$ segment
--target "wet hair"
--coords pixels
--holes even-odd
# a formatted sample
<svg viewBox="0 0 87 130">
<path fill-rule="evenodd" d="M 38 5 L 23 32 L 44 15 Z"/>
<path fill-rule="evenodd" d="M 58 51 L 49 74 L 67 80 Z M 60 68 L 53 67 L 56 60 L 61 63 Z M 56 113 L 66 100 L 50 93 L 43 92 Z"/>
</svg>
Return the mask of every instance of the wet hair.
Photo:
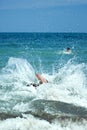
<svg viewBox="0 0 87 130">
<path fill-rule="evenodd" d="M 70 50 L 69 46 L 68 48 L 67 46 L 67 50 Z"/>
</svg>

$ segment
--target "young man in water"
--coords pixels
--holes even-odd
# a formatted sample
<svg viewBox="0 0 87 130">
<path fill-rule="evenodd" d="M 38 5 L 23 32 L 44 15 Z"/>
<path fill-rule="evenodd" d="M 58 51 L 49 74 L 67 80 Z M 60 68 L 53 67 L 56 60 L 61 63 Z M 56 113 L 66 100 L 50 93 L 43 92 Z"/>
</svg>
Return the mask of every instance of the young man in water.
<svg viewBox="0 0 87 130">
<path fill-rule="evenodd" d="M 71 49 L 68 47 L 67 46 L 66 52 L 71 52 Z"/>
<path fill-rule="evenodd" d="M 40 82 L 38 84 L 34 83 L 29 84 L 26 86 L 30 86 L 31 85 L 35 87 L 39 86 L 39 85 L 44 83 L 48 83 L 49 82 L 38 73 L 35 74 L 38 79 Z"/>
<path fill-rule="evenodd" d="M 64 54 L 71 54 L 72 51 L 71 50 L 68 46 L 66 49 L 66 50 L 63 51 Z"/>
<path fill-rule="evenodd" d="M 48 81 L 40 75 L 41 74 L 36 73 L 36 76 L 41 83 L 47 83 Z"/>
</svg>

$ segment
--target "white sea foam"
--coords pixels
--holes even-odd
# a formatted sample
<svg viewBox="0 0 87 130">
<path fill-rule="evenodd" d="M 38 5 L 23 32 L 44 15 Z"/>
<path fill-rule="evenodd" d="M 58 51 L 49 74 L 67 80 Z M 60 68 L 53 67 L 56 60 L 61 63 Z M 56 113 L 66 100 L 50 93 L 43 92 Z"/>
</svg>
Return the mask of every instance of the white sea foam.
<svg viewBox="0 0 87 130">
<path fill-rule="evenodd" d="M 87 128 L 87 122 L 86 120 L 78 121 L 73 122 L 72 120 L 53 120 L 52 124 L 51 122 L 50 124 L 49 122 L 45 120 L 41 120 L 30 115 L 28 117 L 24 119 L 25 118 L 18 118 L 20 117 L 13 119 L 9 119 L 2 121 L 0 121 L 0 130 L 86 130 Z"/>
<path fill-rule="evenodd" d="M 19 81 L 25 81 L 30 82 L 35 80 L 36 79 L 35 76 L 35 72 L 33 68 L 27 61 L 28 60 L 17 58 L 15 58 L 11 57 L 8 62 L 5 68 L 2 69 L 3 73 L 8 75 L 5 76 L 8 76 L 9 74 L 10 78 L 14 78 L 15 81 L 15 77 L 17 81 L 17 77 Z"/>
<path fill-rule="evenodd" d="M 75 64 L 75 65 L 70 62 L 68 62 L 65 66 L 60 69 L 59 69 L 58 73 L 55 73 L 52 75 L 47 74 L 43 73 L 42 76 L 46 78 L 49 82 L 50 83 L 40 85 L 36 90 L 33 86 L 27 87 L 26 86 L 27 83 L 35 82 L 37 80 L 35 76 L 35 73 L 33 68 L 25 59 L 15 58 L 10 58 L 5 68 L 3 68 L 2 73 L 0 76 L 0 83 L 3 87 L 4 90 L 4 88 L 6 89 L 6 93 L 4 95 L 0 95 L 2 96 L 1 98 L 5 99 L 7 98 L 8 100 L 14 97 L 18 99 L 20 97 L 25 100 L 25 99 L 29 97 L 41 98 L 52 100 L 59 100 L 71 103 L 73 103 L 87 107 L 87 99 L 86 94 L 87 96 L 86 80 L 87 78 L 84 72 L 87 69 L 85 64 Z M 9 90 L 7 93 L 7 89 Z"/>
<path fill-rule="evenodd" d="M 87 78 L 84 72 L 84 69 L 86 69 L 86 65 L 85 64 L 73 65 L 69 63 L 69 64 L 66 65 L 62 68 L 61 68 L 57 74 L 52 75 L 51 82 L 50 82 L 47 84 L 42 85 L 39 87 L 38 88 L 38 94 L 40 97 L 41 99 L 41 97 L 45 99 L 58 100 L 66 102 L 75 104 L 80 105 L 86 107 L 87 107 L 87 96 L 86 98 L 87 93 L 86 80 Z"/>
<path fill-rule="evenodd" d="M 37 81 L 33 67 L 26 61 L 28 60 L 17 58 L 10 58 L 5 68 L 3 68 L 2 72 L 0 75 L 0 85 L 1 83 L 0 100 L 5 101 L 9 104 L 4 104 L 1 109 L 6 109 L 6 105 L 10 108 L 17 111 L 28 111 L 29 103 L 32 99 L 46 99 L 66 102 L 75 104 L 79 106 L 83 106 L 87 108 L 87 85 L 86 81 L 87 81 L 86 73 L 87 69 L 86 64 L 73 64 L 69 61 L 65 66 L 58 70 L 58 72 L 51 75 L 42 72 L 42 76 L 46 78 L 49 82 L 47 83 L 42 84 L 35 89 L 33 86 L 28 87 L 27 88 L 26 83 L 37 82 Z M 48 130 L 83 130 L 87 129 L 87 121 L 85 120 L 78 121 L 74 122 L 70 120 L 61 121 L 55 119 L 51 124 L 47 121 L 43 120 L 41 120 L 30 115 L 29 115 L 25 118 L 21 118 L 9 119 L 2 121 L 0 121 L 0 130 Z M 7 105 L 10 104 L 9 106 Z"/>
</svg>

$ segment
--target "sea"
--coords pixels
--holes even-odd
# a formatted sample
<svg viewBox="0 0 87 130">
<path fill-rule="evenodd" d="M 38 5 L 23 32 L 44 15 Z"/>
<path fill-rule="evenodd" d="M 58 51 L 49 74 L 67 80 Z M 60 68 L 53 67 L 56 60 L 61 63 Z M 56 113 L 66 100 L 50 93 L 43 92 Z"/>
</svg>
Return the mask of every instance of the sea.
<svg viewBox="0 0 87 130">
<path fill-rule="evenodd" d="M 0 33 L 0 130 L 87 130 L 87 33 L 6 33 L 2 32 L 4 33 Z M 36 84 L 40 83 L 35 74 L 35 73 L 38 73 L 46 79 L 48 80 L 48 83 L 43 83 L 36 87 L 33 86 L 32 83 Z M 71 48 L 71 52 L 66 52 L 67 47 Z"/>
</svg>

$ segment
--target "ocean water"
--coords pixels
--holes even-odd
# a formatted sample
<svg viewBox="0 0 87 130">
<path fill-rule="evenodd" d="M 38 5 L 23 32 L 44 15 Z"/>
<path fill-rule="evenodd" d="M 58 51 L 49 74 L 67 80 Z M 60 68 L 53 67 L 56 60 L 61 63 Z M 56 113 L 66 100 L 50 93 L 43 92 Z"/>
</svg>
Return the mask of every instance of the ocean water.
<svg viewBox="0 0 87 130">
<path fill-rule="evenodd" d="M 0 130 L 77 130 L 87 130 L 87 33 L 0 33 Z M 27 87 L 27 84 L 36 83 L 40 82 L 36 79 L 35 73 L 39 73 L 49 81 L 47 83 L 42 84 L 36 88 L 31 85 Z M 71 47 L 71 53 L 66 53 L 65 50 L 67 47 Z"/>
</svg>

